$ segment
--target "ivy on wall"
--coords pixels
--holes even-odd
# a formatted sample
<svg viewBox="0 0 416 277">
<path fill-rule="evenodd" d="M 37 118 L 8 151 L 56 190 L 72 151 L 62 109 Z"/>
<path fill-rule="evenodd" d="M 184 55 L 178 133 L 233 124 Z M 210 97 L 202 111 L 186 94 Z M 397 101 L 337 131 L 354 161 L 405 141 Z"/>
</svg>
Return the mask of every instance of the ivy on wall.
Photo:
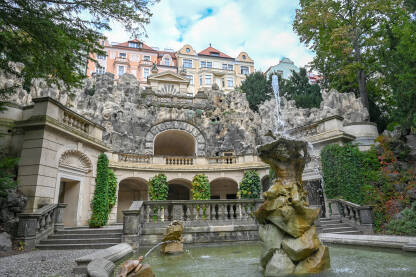
<svg viewBox="0 0 416 277">
<path fill-rule="evenodd" d="M 101 227 L 107 224 L 109 212 L 110 212 L 109 207 L 108 195 L 109 173 L 108 165 L 109 163 L 107 156 L 103 153 L 101 153 L 98 158 L 97 165 L 97 172 L 95 190 L 93 199 L 91 204 L 92 206 L 92 213 L 91 217 L 89 221 L 89 226 L 94 228 Z"/>
<path fill-rule="evenodd" d="M 210 185 L 208 178 L 205 174 L 198 174 L 193 177 L 192 184 L 192 198 L 195 200 L 208 200 L 211 198 Z"/>
<path fill-rule="evenodd" d="M 322 171 L 326 194 L 328 198 L 342 198 L 348 201 L 358 204 L 363 204 L 365 200 L 365 193 L 362 187 L 374 181 L 379 177 L 378 170 L 380 166 L 378 162 L 377 156 L 373 150 L 362 152 L 356 146 L 349 144 L 343 146 L 332 144 L 324 147 L 321 152 Z"/>
<path fill-rule="evenodd" d="M 118 185 L 117 179 L 113 171 L 114 170 L 109 169 L 108 172 L 108 199 L 109 211 L 110 213 L 115 204 L 117 200 L 117 194 L 116 196 L 117 188 L 117 183 Z"/>
<path fill-rule="evenodd" d="M 242 180 L 240 184 L 240 189 L 238 193 L 242 199 L 255 199 L 260 198 L 261 190 L 261 185 L 260 178 L 258 174 L 255 170 L 249 170 L 244 172 L 244 175 Z"/>
<path fill-rule="evenodd" d="M 167 178 L 165 174 L 161 173 L 162 174 L 158 174 L 150 179 L 149 182 L 149 195 L 151 200 L 166 200 L 168 197 L 168 185 Z"/>
</svg>

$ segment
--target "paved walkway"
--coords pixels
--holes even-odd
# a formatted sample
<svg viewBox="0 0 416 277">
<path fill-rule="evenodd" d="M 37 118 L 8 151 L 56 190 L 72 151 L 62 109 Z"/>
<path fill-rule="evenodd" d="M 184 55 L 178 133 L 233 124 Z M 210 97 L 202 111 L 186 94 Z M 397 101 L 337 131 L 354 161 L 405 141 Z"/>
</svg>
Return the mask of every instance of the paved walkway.
<svg viewBox="0 0 416 277">
<path fill-rule="evenodd" d="M 87 250 L 37 250 L 16 255 L 0 258 L 0 276 L 5 277 L 15 277 L 19 276 L 23 277 L 64 276 L 72 276 L 72 268 L 76 265 L 75 260 L 77 258 L 96 251 L 95 249 L 89 249 Z"/>
</svg>

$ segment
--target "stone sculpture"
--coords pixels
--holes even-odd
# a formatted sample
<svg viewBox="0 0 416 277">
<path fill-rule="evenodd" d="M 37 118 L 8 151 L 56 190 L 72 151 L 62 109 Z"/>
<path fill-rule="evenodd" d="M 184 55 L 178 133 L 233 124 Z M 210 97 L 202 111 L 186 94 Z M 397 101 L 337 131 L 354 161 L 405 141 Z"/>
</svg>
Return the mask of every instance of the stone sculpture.
<svg viewBox="0 0 416 277">
<path fill-rule="evenodd" d="M 264 162 L 268 163 L 275 172 L 277 178 L 273 186 L 264 194 L 265 202 L 256 212 L 256 218 L 260 224 L 259 231 L 259 237 L 263 244 L 262 253 L 260 259 L 260 264 L 266 276 L 284 276 L 290 274 L 297 274 L 318 273 L 330 268 L 329 248 L 321 244 L 314 223 L 319 214 L 320 210 L 309 207 L 306 200 L 306 194 L 302 184 L 302 173 L 305 166 L 310 160 L 306 142 L 283 138 L 279 138 L 274 142 L 261 146 L 257 149 L 260 157 Z"/>
<path fill-rule="evenodd" d="M 182 236 L 183 230 L 183 226 L 181 222 L 175 220 L 167 227 L 165 236 L 164 237 L 162 241 L 164 242 L 173 241 L 168 243 L 162 244 L 161 249 L 161 253 L 166 254 L 170 254 L 183 253 L 183 242 L 184 240 Z"/>
<path fill-rule="evenodd" d="M 118 277 L 153 277 L 155 276 L 152 271 L 150 265 L 146 264 L 141 264 L 144 258 L 145 257 L 141 256 L 136 260 L 128 260 L 124 262 L 121 266 L 121 269 L 119 274 Z"/>
</svg>

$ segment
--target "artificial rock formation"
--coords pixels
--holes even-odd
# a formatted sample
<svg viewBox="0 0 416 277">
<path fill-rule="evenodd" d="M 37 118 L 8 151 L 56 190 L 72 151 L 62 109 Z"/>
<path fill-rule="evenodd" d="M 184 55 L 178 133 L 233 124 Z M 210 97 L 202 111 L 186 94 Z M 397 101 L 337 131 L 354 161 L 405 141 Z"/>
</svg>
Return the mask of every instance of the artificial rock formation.
<svg viewBox="0 0 416 277">
<path fill-rule="evenodd" d="M 264 194 L 265 202 L 256 212 L 256 218 L 260 224 L 259 237 L 263 243 L 263 247 L 260 262 L 266 276 L 283 276 L 294 273 L 318 273 L 330 267 L 329 252 L 327 246 L 323 246 L 319 240 L 314 222 L 319 214 L 319 209 L 309 208 L 306 199 L 306 194 L 302 185 L 302 172 L 309 158 L 306 142 L 284 138 L 280 138 L 274 142 L 261 146 L 257 149 L 260 157 L 264 162 L 268 163 L 275 172 L 277 178 L 273 186 Z"/>
<path fill-rule="evenodd" d="M 167 227 L 165 235 L 162 241 L 165 242 L 169 242 L 165 244 L 162 244 L 161 249 L 161 253 L 166 254 L 171 254 L 182 253 L 183 251 L 183 242 L 184 240 L 182 236 L 183 230 L 183 226 L 181 222 L 175 220 Z"/>
</svg>

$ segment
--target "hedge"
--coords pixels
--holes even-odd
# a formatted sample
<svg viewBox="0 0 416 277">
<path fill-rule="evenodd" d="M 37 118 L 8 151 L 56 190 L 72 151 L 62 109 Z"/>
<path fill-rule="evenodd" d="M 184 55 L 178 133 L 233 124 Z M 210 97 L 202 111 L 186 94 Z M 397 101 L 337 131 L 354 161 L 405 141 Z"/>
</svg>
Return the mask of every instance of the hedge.
<svg viewBox="0 0 416 277">
<path fill-rule="evenodd" d="M 210 184 L 208 178 L 205 174 L 198 174 L 193 177 L 192 184 L 192 198 L 195 200 L 209 200 L 211 196 L 210 188 Z"/>
<path fill-rule="evenodd" d="M 149 180 L 149 195 L 151 200 L 166 200 L 168 197 L 168 185 L 167 178 L 165 174 L 161 173 L 153 177 Z"/>
<path fill-rule="evenodd" d="M 242 180 L 240 184 L 240 187 L 239 194 L 242 199 L 255 199 L 260 198 L 261 190 L 261 185 L 260 178 L 258 174 L 255 170 L 249 170 L 244 172 L 244 175 Z"/>
<path fill-rule="evenodd" d="M 103 153 L 99 155 L 97 163 L 97 170 L 96 183 L 94 195 L 92 202 L 92 214 L 89 223 L 89 227 L 101 227 L 107 224 L 109 212 L 108 190 L 109 176 L 109 171 L 108 166 L 109 162 L 107 156 Z"/>
</svg>

